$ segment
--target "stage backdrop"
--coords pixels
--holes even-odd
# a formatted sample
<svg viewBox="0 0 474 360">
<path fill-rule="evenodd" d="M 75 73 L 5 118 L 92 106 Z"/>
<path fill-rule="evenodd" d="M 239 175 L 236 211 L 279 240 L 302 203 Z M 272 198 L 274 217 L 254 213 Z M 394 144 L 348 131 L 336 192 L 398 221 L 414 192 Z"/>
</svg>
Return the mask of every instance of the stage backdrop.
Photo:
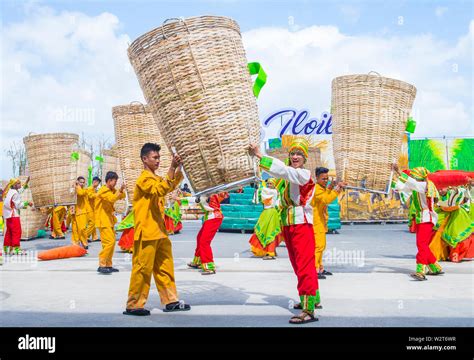
<svg viewBox="0 0 474 360">
<path fill-rule="evenodd" d="M 433 171 L 444 169 L 461 170 L 474 171 L 474 138 L 431 138 L 417 139 L 411 138 L 409 144 L 409 162 L 410 168 L 421 166 L 425 166 L 428 170 Z"/>
</svg>

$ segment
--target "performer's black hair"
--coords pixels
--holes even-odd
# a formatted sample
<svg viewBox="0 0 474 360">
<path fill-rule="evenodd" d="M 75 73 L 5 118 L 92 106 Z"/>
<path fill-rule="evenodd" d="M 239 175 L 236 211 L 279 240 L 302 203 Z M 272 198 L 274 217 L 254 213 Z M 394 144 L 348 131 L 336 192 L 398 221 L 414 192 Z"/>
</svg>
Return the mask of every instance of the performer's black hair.
<svg viewBox="0 0 474 360">
<path fill-rule="evenodd" d="M 324 167 L 318 167 L 315 169 L 315 173 L 316 177 L 317 177 L 322 174 L 328 173 L 329 171 L 329 169 Z"/>
<path fill-rule="evenodd" d="M 142 159 L 145 155 L 146 157 L 151 151 L 155 151 L 158 152 L 161 150 L 161 146 L 159 144 L 153 143 L 145 143 L 142 147 L 141 149 L 140 156 Z"/>
<path fill-rule="evenodd" d="M 105 180 L 106 182 L 110 180 L 114 179 L 118 180 L 118 175 L 117 173 L 112 171 L 108 171 L 106 175 Z"/>
</svg>

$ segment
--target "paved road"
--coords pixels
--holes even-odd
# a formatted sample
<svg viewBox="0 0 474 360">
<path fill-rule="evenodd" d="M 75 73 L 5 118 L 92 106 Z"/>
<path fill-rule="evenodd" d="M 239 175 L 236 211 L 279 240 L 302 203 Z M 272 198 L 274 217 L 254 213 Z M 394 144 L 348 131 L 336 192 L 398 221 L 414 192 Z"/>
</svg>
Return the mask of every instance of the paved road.
<svg viewBox="0 0 474 360">
<path fill-rule="evenodd" d="M 288 260 L 285 247 L 278 247 L 279 257 L 275 262 L 253 258 L 248 249 L 249 234 L 231 233 L 218 233 L 212 245 L 218 269 L 217 275 L 202 277 L 197 270 L 187 269 L 186 262 L 192 258 L 199 221 L 186 221 L 182 233 L 171 237 L 174 250 L 177 284 L 181 298 L 193 306 L 190 312 L 168 314 L 162 312 L 156 289 L 153 283 L 147 306 L 153 311 L 151 317 L 139 318 L 123 316 L 131 268 L 130 256 L 117 248 L 113 264 L 121 271 L 110 276 L 101 276 L 96 272 L 100 243 L 91 243 L 89 256 L 80 258 L 42 262 L 36 260 L 36 251 L 70 243 L 63 241 L 44 239 L 22 242 L 22 246 L 30 252 L 28 256 L 10 258 L 0 269 L 0 305 L 2 326 L 150 326 L 155 327 L 188 326 L 288 326 L 288 319 L 295 311 L 288 308 L 297 300 L 296 280 Z M 303 326 L 363 326 L 473 326 L 474 308 L 473 295 L 473 262 L 467 261 L 459 264 L 443 263 L 447 274 L 421 282 L 412 281 L 408 274 L 414 269 L 416 249 L 414 235 L 406 232 L 406 225 L 347 225 L 336 235 L 328 235 L 328 247 L 325 258 L 327 268 L 334 272 L 334 276 L 320 281 L 323 309 L 318 312 L 320 321 Z"/>
</svg>

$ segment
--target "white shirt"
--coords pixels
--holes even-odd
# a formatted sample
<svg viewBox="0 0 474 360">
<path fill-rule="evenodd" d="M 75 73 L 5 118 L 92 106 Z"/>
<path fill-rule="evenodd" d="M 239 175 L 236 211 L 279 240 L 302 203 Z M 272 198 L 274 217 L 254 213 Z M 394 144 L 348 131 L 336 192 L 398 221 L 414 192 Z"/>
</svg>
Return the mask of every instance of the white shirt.
<svg viewBox="0 0 474 360">
<path fill-rule="evenodd" d="M 264 209 L 274 208 L 279 206 L 278 193 L 279 192 L 275 189 L 267 188 L 267 187 L 261 189 L 261 196 L 262 202 L 264 205 Z"/>
<path fill-rule="evenodd" d="M 315 185 L 311 178 L 311 173 L 308 169 L 295 168 L 285 165 L 283 162 L 276 158 L 264 156 L 260 163 L 260 167 L 269 174 L 278 179 L 282 179 L 286 180 L 286 187 L 280 190 L 280 204 L 282 208 L 282 223 L 284 226 L 302 224 L 308 223 L 313 224 L 313 208 L 311 205 L 311 201 L 314 194 L 314 189 Z"/>
<path fill-rule="evenodd" d="M 15 189 L 10 189 L 6 195 L 4 199 L 3 208 L 3 217 L 6 219 L 19 216 L 19 209 L 26 208 L 23 203 L 21 199 L 21 194 L 25 188 L 22 187 L 19 191 Z"/>
</svg>

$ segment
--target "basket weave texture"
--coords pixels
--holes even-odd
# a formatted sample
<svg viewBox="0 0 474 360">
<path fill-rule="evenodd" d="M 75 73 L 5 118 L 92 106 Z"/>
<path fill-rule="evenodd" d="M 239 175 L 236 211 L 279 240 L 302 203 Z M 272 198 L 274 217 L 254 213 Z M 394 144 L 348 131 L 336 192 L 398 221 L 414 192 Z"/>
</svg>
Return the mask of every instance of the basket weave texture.
<svg viewBox="0 0 474 360">
<path fill-rule="evenodd" d="M 74 187 L 75 180 L 81 175 L 87 178 L 88 172 L 88 168 L 91 163 L 90 154 L 84 150 L 79 149 L 79 135 L 68 133 L 50 133 L 48 134 L 32 135 L 28 136 L 23 139 L 25 145 L 28 165 L 28 169 L 31 179 L 29 185 L 35 206 L 42 207 L 57 205 L 68 205 L 75 204 L 76 198 Z M 79 159 L 77 160 L 72 157 L 73 153 L 79 153 Z"/>
<path fill-rule="evenodd" d="M 148 106 L 140 104 L 134 104 L 117 106 L 113 107 L 112 112 L 114 123 L 117 152 L 119 159 L 120 170 L 119 177 L 124 178 L 126 185 L 127 194 L 131 205 L 136 181 L 143 170 L 143 165 L 140 156 L 141 147 L 147 142 L 156 143 L 161 146 L 160 155 L 160 165 L 157 174 L 163 176 L 166 174 L 171 163 L 171 153 L 163 140 L 157 125 L 153 118 Z"/>
<path fill-rule="evenodd" d="M 102 166 L 102 185 L 105 185 L 105 179 L 107 172 L 112 171 L 118 174 L 119 178 L 116 186 L 116 190 L 120 188 L 123 182 L 123 177 L 120 166 L 120 160 L 118 154 L 118 150 L 116 146 L 114 146 L 110 149 L 106 149 L 102 151 L 102 156 L 104 160 Z M 126 210 L 126 202 L 124 198 L 115 202 L 114 208 L 117 213 L 124 213 Z"/>
<path fill-rule="evenodd" d="M 376 191 L 387 191 L 389 184 L 391 172 L 389 165 L 397 160 L 401 151 L 403 137 L 407 120 L 410 114 L 416 94 L 416 88 L 408 83 L 398 80 L 370 74 L 360 75 L 348 75 L 335 78 L 332 82 L 332 108 L 333 134 L 333 147 L 337 176 L 352 186 L 361 187 Z"/>
<path fill-rule="evenodd" d="M 247 62 L 238 24 L 230 18 L 211 16 L 203 16 L 170 22 L 166 21 L 162 26 L 143 35 L 133 42 L 128 50 L 129 58 L 137 76 L 147 102 L 150 106 L 165 140 L 170 148 L 174 146 L 183 159 L 184 169 L 193 189 L 198 192 L 216 186 L 246 179 L 255 175 L 255 167 L 253 159 L 247 153 L 248 144 L 260 142 L 260 126 L 256 101 L 252 89 L 252 81 L 247 66 Z"/>
</svg>

